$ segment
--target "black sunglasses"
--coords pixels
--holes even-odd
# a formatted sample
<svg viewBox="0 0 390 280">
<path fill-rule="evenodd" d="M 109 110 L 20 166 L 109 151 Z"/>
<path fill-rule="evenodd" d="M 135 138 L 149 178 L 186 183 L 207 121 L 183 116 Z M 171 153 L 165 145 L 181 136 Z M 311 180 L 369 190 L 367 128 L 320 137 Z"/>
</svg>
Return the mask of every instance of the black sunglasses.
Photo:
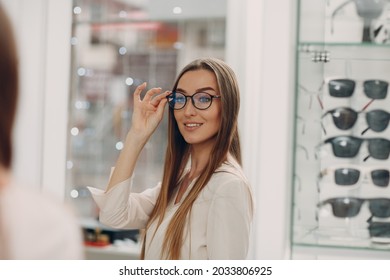
<svg viewBox="0 0 390 280">
<path fill-rule="evenodd" d="M 360 138 L 352 136 L 335 136 L 327 139 L 323 142 L 318 145 L 316 149 L 317 151 L 323 145 L 329 143 L 332 145 L 332 149 L 333 153 L 336 157 L 347 158 L 351 158 L 356 156 L 358 152 L 363 141 L 368 141 L 368 148 L 369 156 L 363 159 L 366 161 L 370 156 L 376 159 L 385 160 L 383 159 L 388 159 L 390 151 L 390 140 L 383 138 Z"/>
<path fill-rule="evenodd" d="M 390 217 L 390 199 L 386 198 L 373 198 L 367 199 L 352 197 L 339 197 L 335 198 L 331 198 L 321 202 L 316 206 L 321 207 L 327 204 L 331 204 L 334 217 L 344 218 L 348 218 L 357 216 L 359 214 L 361 207 L 364 202 L 369 202 L 369 209 L 372 216 L 382 218 L 386 218 Z"/>
<path fill-rule="evenodd" d="M 390 236 L 390 223 L 388 222 L 371 222 L 370 220 L 369 224 L 368 229 L 370 237 L 384 237 L 389 238 Z"/>
<path fill-rule="evenodd" d="M 358 114 L 364 112 L 362 111 L 359 112 L 347 107 L 340 107 L 328 111 L 322 115 L 322 118 L 329 114 L 332 116 L 332 119 L 336 127 L 342 130 L 347 130 L 352 128 L 355 124 L 358 118 Z M 372 110 L 364 113 L 366 114 L 366 121 L 369 127 L 365 129 L 361 132 L 361 136 L 370 129 L 376 132 L 380 132 L 384 131 L 387 127 L 389 123 L 390 117 L 390 113 L 380 109 L 375 109 L 377 110 Z"/>
<path fill-rule="evenodd" d="M 345 167 L 327 168 L 321 171 L 318 177 L 319 180 L 324 180 L 324 177 L 328 175 L 333 175 L 333 179 L 334 183 L 340 186 L 351 186 L 355 185 L 360 181 L 367 176 L 367 177 L 371 178 L 373 184 L 378 187 L 388 187 L 389 183 L 390 173 L 389 169 L 383 168 L 363 168 L 353 166 L 355 167 Z"/>
<path fill-rule="evenodd" d="M 349 79 L 333 79 L 328 82 L 328 86 L 329 94 L 333 97 L 343 98 L 344 97 L 351 97 L 355 90 L 356 85 L 356 81 Z M 375 79 L 373 80 L 367 80 L 363 82 L 363 90 L 365 94 L 368 98 L 375 99 L 386 99 L 387 93 L 389 83 L 386 81 Z"/>
<path fill-rule="evenodd" d="M 327 83 L 324 79 L 318 89 L 319 90 L 311 91 L 302 85 L 299 85 L 299 89 L 303 92 L 309 94 L 310 98 L 309 108 L 311 108 L 313 95 L 317 95 L 316 96 L 322 110 L 324 107 L 322 101 L 320 98 L 320 94 L 323 90 L 324 86 L 327 85 L 330 96 L 338 98 L 351 97 L 355 91 L 356 86 L 357 82 L 351 79 L 342 78 L 340 79 L 327 79 Z M 365 94 L 368 98 L 372 99 L 369 103 L 364 106 L 363 109 L 367 108 L 375 99 L 386 99 L 389 84 L 387 81 L 376 79 L 369 80 L 363 81 L 363 90 Z"/>
</svg>

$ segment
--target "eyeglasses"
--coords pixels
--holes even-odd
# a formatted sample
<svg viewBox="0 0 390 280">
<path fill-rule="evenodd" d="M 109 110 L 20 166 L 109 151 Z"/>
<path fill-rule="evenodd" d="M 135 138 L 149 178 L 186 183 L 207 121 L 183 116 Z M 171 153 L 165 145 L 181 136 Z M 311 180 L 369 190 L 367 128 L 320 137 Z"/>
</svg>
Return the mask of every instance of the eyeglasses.
<svg viewBox="0 0 390 280">
<path fill-rule="evenodd" d="M 324 142 L 319 144 L 316 149 L 318 150 L 322 145 L 329 143 L 332 145 L 332 149 L 333 153 L 336 157 L 347 158 L 351 158 L 356 156 L 358 152 L 363 141 L 368 141 L 368 149 L 369 155 L 363 160 L 365 161 L 371 156 L 376 159 L 383 160 L 389 158 L 390 148 L 390 140 L 382 138 L 360 138 L 352 136 L 336 136 L 325 140 Z"/>
<path fill-rule="evenodd" d="M 358 114 L 364 112 L 362 111 L 358 112 L 350 108 L 346 107 L 341 107 L 330 110 L 323 114 L 322 118 L 329 114 L 331 115 L 334 123 L 336 127 L 342 130 L 347 130 L 353 127 L 356 122 L 358 118 Z M 384 131 L 387 127 L 389 123 L 390 117 L 390 113 L 380 109 L 375 109 L 377 110 L 372 110 L 364 113 L 366 114 L 366 121 L 369 127 L 361 132 L 362 135 L 370 129 L 376 132 L 380 132 Z"/>
<path fill-rule="evenodd" d="M 190 98 L 194 107 L 200 110 L 204 110 L 208 109 L 211 105 L 214 98 L 219 98 L 222 96 L 216 95 L 212 95 L 208 93 L 204 92 L 198 92 L 190 96 L 188 96 L 183 93 L 174 91 L 173 93 L 167 96 L 169 106 L 173 109 L 175 110 L 179 110 L 185 107 L 188 98 Z"/>
<path fill-rule="evenodd" d="M 373 216 L 381 218 L 385 218 L 390 217 L 390 199 L 386 198 L 373 198 L 367 199 L 352 197 L 340 197 L 336 198 L 331 198 L 319 203 L 317 206 L 322 207 L 327 204 L 331 204 L 333 214 L 335 217 L 344 218 L 348 218 L 357 216 L 359 214 L 361 207 L 364 202 L 368 202 L 370 212 Z"/>
<path fill-rule="evenodd" d="M 386 187 L 389 185 L 389 181 L 390 173 L 389 169 L 373 167 L 369 168 L 365 168 L 354 166 L 350 167 L 329 167 L 321 171 L 318 177 L 319 180 L 327 180 L 323 178 L 325 178 L 328 174 L 329 176 L 333 175 L 332 178 L 334 183 L 340 186 L 351 186 L 355 185 L 364 178 L 370 178 L 373 184 L 378 187 Z"/>
<path fill-rule="evenodd" d="M 351 97 L 355 90 L 356 85 L 356 81 L 349 79 L 333 79 L 328 82 L 328 86 L 329 94 L 333 97 L 343 98 L 344 97 Z M 387 95 L 388 86 L 388 82 L 381 80 L 373 79 L 375 80 L 367 80 L 363 82 L 363 90 L 365 94 L 368 98 L 375 99 L 385 99 Z"/>
</svg>

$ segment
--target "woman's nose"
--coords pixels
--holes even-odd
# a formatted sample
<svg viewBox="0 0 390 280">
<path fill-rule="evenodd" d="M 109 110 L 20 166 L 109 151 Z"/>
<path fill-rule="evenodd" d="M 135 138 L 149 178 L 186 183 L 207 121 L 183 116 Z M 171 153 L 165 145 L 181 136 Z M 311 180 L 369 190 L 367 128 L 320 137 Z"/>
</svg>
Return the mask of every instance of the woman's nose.
<svg viewBox="0 0 390 280">
<path fill-rule="evenodd" d="M 184 114 L 187 116 L 195 115 L 196 113 L 196 109 L 193 104 L 191 98 L 188 98 L 184 108 L 183 107 L 184 111 Z"/>
</svg>

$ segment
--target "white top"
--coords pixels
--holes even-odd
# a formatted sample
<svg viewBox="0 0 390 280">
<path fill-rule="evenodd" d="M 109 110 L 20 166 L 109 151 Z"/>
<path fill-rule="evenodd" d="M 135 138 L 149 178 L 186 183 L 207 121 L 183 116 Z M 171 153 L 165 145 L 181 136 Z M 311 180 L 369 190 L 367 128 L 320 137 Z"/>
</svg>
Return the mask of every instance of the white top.
<svg viewBox="0 0 390 280">
<path fill-rule="evenodd" d="M 184 232 L 184 240 L 181 255 L 181 259 L 246 259 L 248 251 L 251 227 L 253 218 L 254 206 L 251 189 L 239 165 L 230 157 L 229 162 L 224 163 L 212 176 L 209 182 L 201 192 L 193 205 L 190 217 Z M 106 193 L 100 189 L 89 188 L 95 201 L 100 209 L 100 221 L 104 224 L 116 228 L 141 229 L 145 227 L 158 196 L 161 188 L 160 184 L 141 193 L 131 193 L 132 180 L 128 179 L 115 186 Z M 161 253 L 165 232 L 173 215 L 181 203 L 173 204 L 174 199 L 169 204 L 164 219 L 153 238 L 157 220 L 148 229 L 145 247 L 145 259 L 161 259 Z M 182 201 L 193 186 L 194 181 L 192 180 L 183 197 Z"/>
<path fill-rule="evenodd" d="M 56 260 L 83 259 L 84 257 L 82 242 L 82 233 L 81 228 L 78 223 L 70 208 L 68 208 L 60 201 L 53 197 L 24 188 L 12 184 L 3 188 L 0 193 L 0 222 L 3 239 L 6 244 L 7 259 L 22 260 Z"/>
</svg>

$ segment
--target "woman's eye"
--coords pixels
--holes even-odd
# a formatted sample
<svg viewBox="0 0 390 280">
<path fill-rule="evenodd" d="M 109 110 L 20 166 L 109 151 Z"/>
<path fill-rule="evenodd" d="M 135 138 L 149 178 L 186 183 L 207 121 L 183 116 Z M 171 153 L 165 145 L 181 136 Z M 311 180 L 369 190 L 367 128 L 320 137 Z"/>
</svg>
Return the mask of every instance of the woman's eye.
<svg viewBox="0 0 390 280">
<path fill-rule="evenodd" d="M 209 96 L 205 95 L 206 96 L 202 96 L 198 97 L 198 101 L 202 103 L 206 103 L 210 102 L 210 98 L 211 99 Z"/>
<path fill-rule="evenodd" d="M 176 97 L 175 101 L 178 103 L 184 103 L 185 102 L 185 98 L 183 97 Z"/>
</svg>

